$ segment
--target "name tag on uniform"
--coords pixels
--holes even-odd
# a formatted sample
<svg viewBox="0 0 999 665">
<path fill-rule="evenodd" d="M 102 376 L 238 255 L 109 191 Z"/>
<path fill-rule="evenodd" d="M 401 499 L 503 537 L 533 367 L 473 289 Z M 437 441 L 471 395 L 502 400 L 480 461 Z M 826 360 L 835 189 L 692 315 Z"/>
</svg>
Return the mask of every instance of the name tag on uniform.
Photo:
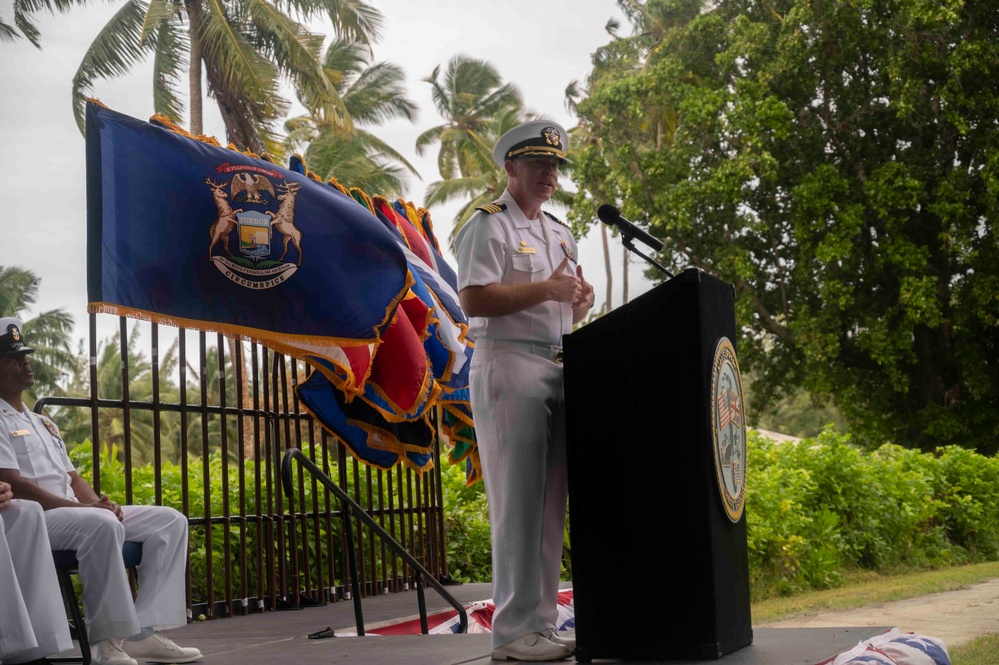
<svg viewBox="0 0 999 665">
<path fill-rule="evenodd" d="M 527 246 L 526 241 L 521 241 L 520 246 L 519 245 L 516 252 L 523 254 L 536 254 L 536 248 Z"/>
<path fill-rule="evenodd" d="M 10 432 L 11 436 L 25 436 L 31 434 L 30 430 L 24 429 L 20 429 L 22 430 L 14 430 Z"/>
</svg>

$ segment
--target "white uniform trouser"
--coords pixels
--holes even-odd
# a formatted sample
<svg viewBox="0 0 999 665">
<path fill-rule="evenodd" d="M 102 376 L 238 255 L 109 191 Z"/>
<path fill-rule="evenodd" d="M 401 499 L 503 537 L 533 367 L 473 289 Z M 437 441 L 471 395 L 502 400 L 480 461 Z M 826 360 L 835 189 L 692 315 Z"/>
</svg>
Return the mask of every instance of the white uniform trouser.
<svg viewBox="0 0 999 665">
<path fill-rule="evenodd" d="M 477 348 L 471 361 L 470 378 L 471 404 L 490 514 L 492 550 L 494 616 L 492 622 L 492 644 L 495 649 L 525 635 L 555 627 L 558 614 L 557 599 L 567 497 L 567 483 L 562 365 L 518 350 Z"/>
<path fill-rule="evenodd" d="M 0 515 L 0 660 L 8 664 L 34 660 L 71 649 L 72 643 L 65 612 L 51 553 L 44 514 L 40 504 L 32 501 L 14 500 Z"/>
<path fill-rule="evenodd" d="M 186 518 L 174 509 L 160 506 L 129 506 L 122 507 L 124 518 L 120 523 L 111 511 L 101 508 L 56 508 L 45 513 L 51 547 L 55 550 L 67 549 L 76 551 L 83 590 L 83 605 L 89 640 L 93 643 L 112 638 L 126 638 L 185 625 L 187 617 L 185 591 L 188 527 Z M 137 570 L 138 592 L 134 601 L 121 554 L 124 541 L 135 541 L 143 543 L 141 563 Z"/>
</svg>

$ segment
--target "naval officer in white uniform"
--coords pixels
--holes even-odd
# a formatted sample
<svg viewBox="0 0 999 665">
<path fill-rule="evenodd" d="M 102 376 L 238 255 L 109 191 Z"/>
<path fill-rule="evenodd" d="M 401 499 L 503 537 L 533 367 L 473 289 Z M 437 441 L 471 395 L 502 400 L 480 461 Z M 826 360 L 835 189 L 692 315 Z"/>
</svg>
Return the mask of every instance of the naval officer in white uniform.
<svg viewBox="0 0 999 665">
<path fill-rule="evenodd" d="M 44 657 L 68 650 L 73 647 L 52 557 L 43 510 L 37 502 L 14 500 L 9 484 L 0 482 L 0 661 L 6 665 L 37 662 Z"/>
<path fill-rule="evenodd" d="M 525 123 L 504 134 L 494 147 L 493 158 L 507 173 L 507 189 L 497 201 L 480 208 L 457 235 L 459 294 L 470 323 L 475 346 L 470 372 L 471 405 L 491 519 L 493 583 L 492 658 L 534 661 L 568 658 L 574 648 L 574 638 L 554 632 L 567 496 L 567 481 L 561 356 L 561 339 L 593 307 L 594 293 L 577 262 L 577 245 L 568 226 L 540 208 L 557 191 L 559 167 L 567 162 L 568 135 L 562 126 L 544 120 Z"/>
<path fill-rule="evenodd" d="M 172 508 L 159 506 L 120 506 L 105 495 L 99 497 L 73 467 L 56 426 L 47 417 L 32 413 L 22 401 L 22 392 L 35 382 L 28 356 L 32 351 L 23 341 L 20 320 L 9 317 L 0 319 L 0 480 L 10 485 L 16 497 L 37 502 L 43 508 L 51 549 L 76 551 L 83 590 L 84 613 L 95 665 L 135 665 L 139 662 L 186 663 L 203 658 L 198 649 L 180 647 L 157 631 L 186 625 L 185 576 L 188 528 L 186 517 Z M 124 540 L 143 543 L 142 562 L 138 569 L 139 589 L 134 603 L 121 553 Z"/>
</svg>

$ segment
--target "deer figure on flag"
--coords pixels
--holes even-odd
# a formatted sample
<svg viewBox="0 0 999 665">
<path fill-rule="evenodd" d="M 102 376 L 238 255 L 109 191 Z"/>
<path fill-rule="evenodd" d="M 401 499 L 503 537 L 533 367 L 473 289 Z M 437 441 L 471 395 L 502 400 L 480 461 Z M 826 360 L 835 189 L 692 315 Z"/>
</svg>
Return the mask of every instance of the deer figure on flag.
<svg viewBox="0 0 999 665">
<path fill-rule="evenodd" d="M 277 212 L 265 211 L 271 218 L 271 226 L 283 234 L 283 252 L 278 260 L 282 261 L 287 253 L 290 243 L 294 245 L 299 254 L 297 265 L 301 266 L 302 256 L 301 241 L 302 233 L 294 224 L 294 213 L 296 192 L 302 187 L 300 183 L 286 181 L 277 185 L 279 193 L 276 198 L 281 202 Z"/>
<path fill-rule="evenodd" d="M 230 257 L 233 256 L 228 246 L 229 235 L 237 224 L 236 213 L 243 212 L 243 209 L 232 209 L 225 191 L 226 182 L 216 182 L 209 177 L 204 182 L 210 186 L 218 212 L 217 220 L 212 226 L 210 230 L 211 243 L 209 249 L 209 256 L 216 245 L 221 242 L 223 247 Z"/>
</svg>

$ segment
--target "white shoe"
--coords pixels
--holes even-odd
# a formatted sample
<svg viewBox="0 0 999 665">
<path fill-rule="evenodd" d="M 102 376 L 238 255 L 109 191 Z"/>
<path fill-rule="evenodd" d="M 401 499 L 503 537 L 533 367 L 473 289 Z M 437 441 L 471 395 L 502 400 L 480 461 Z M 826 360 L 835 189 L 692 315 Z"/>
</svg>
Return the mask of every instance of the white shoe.
<svg viewBox="0 0 999 665">
<path fill-rule="evenodd" d="M 130 655 L 141 663 L 167 663 L 174 664 L 194 662 L 203 658 L 202 653 L 197 648 L 181 647 L 159 632 L 157 632 L 144 639 L 136 641 L 127 641 L 124 645 Z"/>
<path fill-rule="evenodd" d="M 547 629 L 541 633 L 544 637 L 555 644 L 562 645 L 571 652 L 575 652 L 576 644 L 576 640 L 574 634 L 560 634 L 553 629 Z"/>
<path fill-rule="evenodd" d="M 122 648 L 122 640 L 114 639 L 108 639 L 91 646 L 92 665 L 137 665 L 137 662 L 126 653 Z"/>
<path fill-rule="evenodd" d="M 495 660 L 544 661 L 553 661 L 568 658 L 571 654 L 567 648 L 559 644 L 555 644 L 539 633 L 531 633 L 490 652 L 491 658 Z"/>
</svg>

